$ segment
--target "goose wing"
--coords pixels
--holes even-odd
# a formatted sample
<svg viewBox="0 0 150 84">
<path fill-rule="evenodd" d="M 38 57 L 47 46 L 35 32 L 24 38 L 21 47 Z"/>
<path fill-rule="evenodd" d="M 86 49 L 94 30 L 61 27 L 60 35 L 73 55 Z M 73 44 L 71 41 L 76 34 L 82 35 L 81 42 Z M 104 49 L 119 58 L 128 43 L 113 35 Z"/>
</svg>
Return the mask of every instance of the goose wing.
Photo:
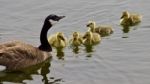
<svg viewBox="0 0 150 84">
<path fill-rule="evenodd" d="M 36 64 L 41 62 L 46 59 L 43 55 L 49 56 L 48 53 L 44 52 L 45 51 L 40 51 L 39 49 L 32 46 L 28 44 L 26 44 L 22 42 L 9 42 L 11 43 L 7 43 L 0 45 L 0 65 L 3 65 L 7 67 L 7 69 L 11 69 L 14 70 L 22 68 Z"/>
</svg>

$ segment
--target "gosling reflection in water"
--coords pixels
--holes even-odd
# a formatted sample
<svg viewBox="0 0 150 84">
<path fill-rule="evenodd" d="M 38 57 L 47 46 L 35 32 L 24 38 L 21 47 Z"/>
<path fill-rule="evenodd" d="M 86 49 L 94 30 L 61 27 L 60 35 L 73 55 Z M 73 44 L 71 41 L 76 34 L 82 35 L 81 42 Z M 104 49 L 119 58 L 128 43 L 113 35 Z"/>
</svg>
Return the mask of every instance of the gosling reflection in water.
<svg viewBox="0 0 150 84">
<path fill-rule="evenodd" d="M 63 49 L 64 48 L 56 48 L 57 52 L 57 54 L 56 55 L 58 59 L 64 60 L 64 54 L 65 56 Z"/>
<path fill-rule="evenodd" d="M 129 33 L 130 29 L 130 27 L 128 26 L 121 26 L 123 27 L 122 31 L 124 32 L 122 33 Z"/>
<path fill-rule="evenodd" d="M 73 46 L 73 52 L 76 54 L 80 53 L 79 52 L 79 46 Z"/>
<path fill-rule="evenodd" d="M 132 30 L 136 30 L 137 28 L 137 26 L 133 27 L 133 28 L 130 26 L 125 25 L 121 27 L 124 27 L 122 29 L 123 33 L 123 37 L 121 38 L 128 38 L 128 33 Z"/>
<path fill-rule="evenodd" d="M 27 68 L 21 71 L 14 71 L 16 72 L 12 71 L 14 72 L 2 71 L 0 73 L 0 83 L 6 82 L 19 83 L 25 83 L 24 79 L 25 80 L 33 80 L 32 75 L 41 75 L 43 77 L 42 82 L 43 80 L 43 84 L 48 84 L 48 77 L 46 75 L 51 72 L 50 71 L 49 69 L 51 65 L 51 63 L 50 65 L 51 59 L 47 59 L 47 60 L 40 64 L 35 65 Z M 40 73 L 39 71 L 40 69 Z"/>
<path fill-rule="evenodd" d="M 128 38 L 128 34 L 130 31 L 130 27 L 128 26 L 121 26 L 123 27 L 122 32 L 123 30 L 123 34 L 122 38 Z"/>
<path fill-rule="evenodd" d="M 95 45 L 85 45 L 85 51 L 88 53 L 93 52 L 93 46 Z"/>
<path fill-rule="evenodd" d="M 78 54 L 80 49 L 80 46 L 76 46 L 72 45 L 68 48 L 71 48 L 73 53 Z"/>
</svg>

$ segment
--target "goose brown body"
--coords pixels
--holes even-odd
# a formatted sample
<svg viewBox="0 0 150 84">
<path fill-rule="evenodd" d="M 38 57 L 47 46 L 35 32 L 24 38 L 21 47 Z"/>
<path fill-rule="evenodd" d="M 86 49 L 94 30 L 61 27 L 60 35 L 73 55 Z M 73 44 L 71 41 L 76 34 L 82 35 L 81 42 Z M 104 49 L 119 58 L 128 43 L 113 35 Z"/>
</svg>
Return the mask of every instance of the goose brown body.
<svg viewBox="0 0 150 84">
<path fill-rule="evenodd" d="M 47 53 L 47 51 L 42 51 L 37 48 L 32 46 L 33 45 L 26 44 L 22 42 L 18 41 L 14 41 L 14 42 L 7 43 L 0 45 L 0 65 L 3 65 L 7 67 L 7 69 L 12 70 L 16 70 L 24 68 L 28 66 L 34 65 L 42 62 L 48 58 L 51 57 L 50 53 Z"/>
<path fill-rule="evenodd" d="M 51 20 L 58 21 L 64 17 L 64 16 L 49 15 L 45 20 L 41 33 L 40 37 L 41 45 L 39 47 L 35 47 L 29 44 L 23 43 L 25 42 L 18 41 L 14 41 L 6 43 L 0 44 L 0 65 L 7 66 L 5 67 L 9 70 L 19 70 L 36 64 L 40 63 L 44 61 L 48 58 L 52 56 L 50 55 L 52 54 L 48 53 L 52 51 L 51 44 L 50 46 L 47 40 L 47 32 L 52 26 L 51 22 L 48 21 Z"/>
</svg>

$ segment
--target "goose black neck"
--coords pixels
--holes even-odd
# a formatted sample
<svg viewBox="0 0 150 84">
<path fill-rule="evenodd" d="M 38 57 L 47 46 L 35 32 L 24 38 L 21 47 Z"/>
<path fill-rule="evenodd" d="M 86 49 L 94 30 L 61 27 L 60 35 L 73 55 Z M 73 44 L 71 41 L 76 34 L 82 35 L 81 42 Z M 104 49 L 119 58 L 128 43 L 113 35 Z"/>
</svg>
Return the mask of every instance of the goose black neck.
<svg viewBox="0 0 150 84">
<path fill-rule="evenodd" d="M 52 24 L 47 20 L 45 20 L 43 27 L 41 31 L 40 37 L 41 45 L 40 44 L 39 49 L 45 51 L 50 51 L 48 52 L 52 51 L 52 48 L 47 39 L 47 34 L 48 30 L 52 27 Z"/>
</svg>

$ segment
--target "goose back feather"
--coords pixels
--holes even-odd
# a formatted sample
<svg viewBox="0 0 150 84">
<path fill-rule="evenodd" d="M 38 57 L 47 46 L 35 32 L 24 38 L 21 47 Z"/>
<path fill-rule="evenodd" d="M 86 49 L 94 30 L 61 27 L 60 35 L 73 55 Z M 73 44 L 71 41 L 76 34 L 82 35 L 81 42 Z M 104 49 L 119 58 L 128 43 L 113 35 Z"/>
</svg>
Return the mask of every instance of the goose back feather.
<svg viewBox="0 0 150 84">
<path fill-rule="evenodd" d="M 22 42 L 18 41 L 14 41 L 14 42 L 5 43 L 1 45 L 0 46 L 0 65 L 2 65 L 7 66 L 5 67 L 9 70 L 11 69 L 16 70 L 24 68 L 28 66 L 35 65 L 35 64 L 40 63 L 50 57 L 51 57 L 50 53 L 45 52 L 47 51 L 42 51 L 37 48 L 33 47 L 32 45 L 26 44 Z"/>
</svg>

